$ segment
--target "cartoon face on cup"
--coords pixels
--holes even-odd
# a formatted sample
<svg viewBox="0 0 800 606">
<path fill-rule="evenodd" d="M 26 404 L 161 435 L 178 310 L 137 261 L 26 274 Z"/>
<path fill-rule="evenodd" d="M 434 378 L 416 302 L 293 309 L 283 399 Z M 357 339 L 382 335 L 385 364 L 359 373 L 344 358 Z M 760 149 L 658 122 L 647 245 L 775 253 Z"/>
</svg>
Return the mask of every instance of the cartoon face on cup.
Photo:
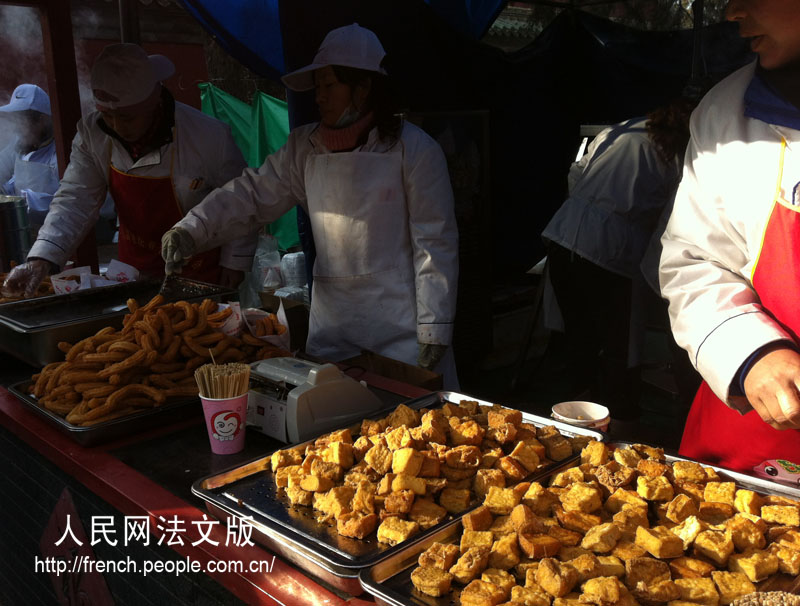
<svg viewBox="0 0 800 606">
<path fill-rule="evenodd" d="M 239 414 L 229 410 L 216 413 L 211 419 L 212 433 L 213 438 L 220 441 L 226 441 L 233 440 L 240 430 L 241 422 Z"/>
</svg>

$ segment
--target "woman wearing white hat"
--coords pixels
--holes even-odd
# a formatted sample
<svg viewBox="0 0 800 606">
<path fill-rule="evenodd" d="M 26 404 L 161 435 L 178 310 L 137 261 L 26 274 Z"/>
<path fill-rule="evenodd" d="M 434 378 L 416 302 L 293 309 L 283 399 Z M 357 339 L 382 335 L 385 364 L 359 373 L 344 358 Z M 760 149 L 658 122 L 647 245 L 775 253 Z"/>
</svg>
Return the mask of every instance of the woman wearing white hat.
<svg viewBox="0 0 800 606">
<path fill-rule="evenodd" d="M 42 224 L 54 194 L 59 187 L 59 174 L 54 140 L 49 97 L 43 89 L 33 84 L 21 84 L 13 91 L 9 103 L 0 108 L 0 117 L 10 124 L 10 129 L 16 135 L 15 140 L 0 152 L 0 194 L 25 196 L 28 206 L 28 214 L 31 225 L 37 227 Z"/>
<path fill-rule="evenodd" d="M 401 361 L 443 371 L 446 385 L 456 386 L 455 364 L 450 346 L 455 310 L 458 263 L 458 238 L 452 190 L 443 153 L 437 143 L 416 126 L 402 121 L 387 92 L 386 73 L 381 64 L 385 54 L 376 34 L 355 24 L 329 32 L 311 64 L 282 78 L 287 87 L 299 91 L 315 89 L 321 121 L 294 129 L 285 146 L 269 157 L 258 170 L 251 169 L 213 193 L 164 236 L 162 252 L 169 271 L 176 270 L 190 256 L 275 219 L 297 204 L 310 215 L 316 249 L 312 301 L 307 352 L 326 359 L 341 360 L 358 354 L 365 349 Z"/>
<path fill-rule="evenodd" d="M 91 80 L 96 111 L 81 120 L 73 143 L 70 161 L 42 228 L 28 256 L 28 262 L 14 269 L 4 285 L 4 291 L 9 293 L 32 292 L 47 272 L 64 265 L 96 220 L 108 192 L 113 197 L 119 218 L 119 258 L 148 275 L 164 274 L 159 245 L 163 234 L 211 191 L 241 173 L 246 164 L 227 125 L 175 100 L 161 83 L 175 72 L 173 62 L 161 55 L 148 55 L 140 46 L 133 44 L 112 44 L 103 49 L 92 67 Z M 225 241 L 219 248 L 197 256 L 186 269 L 190 277 L 231 286 L 237 285 L 251 264 L 256 241 L 253 235 L 241 239 Z"/>
</svg>

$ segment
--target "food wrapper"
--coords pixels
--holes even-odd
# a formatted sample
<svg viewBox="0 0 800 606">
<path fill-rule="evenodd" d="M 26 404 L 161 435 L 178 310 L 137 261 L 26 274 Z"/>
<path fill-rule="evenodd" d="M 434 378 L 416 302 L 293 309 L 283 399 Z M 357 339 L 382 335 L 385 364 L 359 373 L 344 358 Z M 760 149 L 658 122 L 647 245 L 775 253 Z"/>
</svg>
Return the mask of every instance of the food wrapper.
<svg viewBox="0 0 800 606">
<path fill-rule="evenodd" d="M 138 269 L 117 260 L 110 260 L 105 276 L 92 274 L 90 266 L 85 266 L 68 269 L 58 274 L 51 276 L 51 280 L 55 294 L 67 294 L 75 291 L 114 285 L 122 282 L 135 281 L 139 275 Z"/>
<path fill-rule="evenodd" d="M 273 345 L 285 350 L 290 350 L 290 335 L 288 327 L 288 323 L 282 301 L 277 311 L 274 315 L 264 310 L 252 308 L 245 309 L 243 313 L 246 326 L 251 335 L 265 342 Z M 281 334 L 270 334 L 263 336 L 258 336 L 258 324 L 273 315 L 276 316 L 278 321 L 286 330 Z"/>
<path fill-rule="evenodd" d="M 229 307 L 232 308 L 232 314 L 227 318 L 225 322 L 218 330 L 229 336 L 236 337 L 240 336 L 244 330 L 245 324 L 243 314 L 239 302 L 231 302 L 227 303 L 220 303 L 218 306 L 217 311 L 223 311 Z"/>
</svg>

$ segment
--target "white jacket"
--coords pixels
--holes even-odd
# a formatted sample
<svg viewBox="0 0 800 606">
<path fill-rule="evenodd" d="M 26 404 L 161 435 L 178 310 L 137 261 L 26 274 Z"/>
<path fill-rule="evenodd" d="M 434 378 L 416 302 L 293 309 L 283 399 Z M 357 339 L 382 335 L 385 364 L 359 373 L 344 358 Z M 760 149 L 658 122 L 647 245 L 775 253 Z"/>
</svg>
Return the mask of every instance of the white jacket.
<svg viewBox="0 0 800 606">
<path fill-rule="evenodd" d="M 41 257 L 62 267 L 96 221 L 108 190 L 109 160 L 120 170 L 138 176 L 163 177 L 169 175 L 172 163 L 174 189 L 184 214 L 201 202 L 208 193 L 241 174 L 246 164 L 241 152 L 236 145 L 227 125 L 184 104 L 176 102 L 172 142 L 134 162 L 118 140 L 107 135 L 97 124 L 100 114 L 95 111 L 78 122 L 78 131 L 73 141 L 70 161 L 42 228 L 28 256 Z M 231 269 L 250 270 L 256 245 L 256 234 L 222 242 L 220 265 Z"/>
<path fill-rule="evenodd" d="M 331 292 L 331 281 L 360 288 L 358 279 L 347 283 L 346 271 L 336 272 L 339 262 L 353 269 L 350 273 L 356 278 L 371 276 L 379 282 L 384 267 L 399 269 L 400 280 L 409 280 L 412 304 L 416 299 L 416 309 L 392 310 L 386 295 L 395 285 L 377 288 L 375 281 L 369 292 L 350 292 L 350 309 L 342 309 L 337 321 L 342 324 L 373 319 L 376 332 L 381 327 L 398 332 L 404 354 L 394 355 L 395 359 L 415 363 L 416 342 L 451 344 L 455 313 L 458 267 L 458 238 L 452 190 L 444 156 L 438 144 L 419 128 L 406 121 L 398 143 L 388 144 L 379 139 L 377 129 L 371 131 L 366 143 L 354 152 L 356 165 L 346 174 L 335 174 L 330 177 L 330 187 L 320 197 L 335 197 L 341 186 L 336 180 L 348 182 L 352 191 L 359 191 L 360 178 L 389 189 L 397 181 L 403 191 L 365 192 L 372 198 L 400 200 L 406 222 L 385 226 L 379 206 L 354 208 L 349 217 L 334 215 L 317 217 L 314 226 L 315 241 L 326 242 L 330 240 L 325 227 L 340 235 L 342 221 L 349 221 L 351 237 L 332 246 L 318 245 L 309 343 L 314 343 L 315 302 L 319 308 L 318 288 L 324 285 L 326 296 Z M 323 199 L 306 199 L 320 175 L 312 167 L 338 163 L 339 154 L 329 153 L 316 132 L 317 123 L 295 128 L 284 146 L 266 159 L 259 169 L 246 169 L 244 174 L 210 195 L 178 224 L 189 232 L 202 249 L 209 248 L 274 220 L 297 204 L 313 215 L 315 208 L 335 205 Z M 359 175 L 357 157 L 364 154 L 365 164 L 384 174 Z M 392 244 L 387 248 L 381 246 L 380 229 L 390 229 Z M 399 253 L 393 247 L 399 233 L 407 243 L 406 250 Z M 353 258 L 353 251 L 365 251 L 376 258 L 360 260 Z M 337 360 L 331 350 L 320 347 L 318 354 Z M 329 336 L 329 321 L 324 320 L 319 332 Z M 412 318 L 410 333 L 405 318 L 407 313 Z M 356 345 L 342 343 L 341 350 Z M 330 300 L 331 306 L 346 303 Z M 336 343 L 327 343 L 328 348 L 336 348 Z M 374 162 L 384 155 L 386 162 Z M 371 304 L 371 310 L 358 307 Z"/>
<path fill-rule="evenodd" d="M 787 142 L 781 188 L 786 199 L 791 200 L 793 188 L 800 178 L 800 131 L 744 116 L 744 95 L 753 77 L 755 67 L 753 63 L 733 73 L 709 92 L 692 115 L 691 134 L 682 181 L 677 192 L 673 211 L 662 239 L 663 249 L 660 268 L 660 282 L 663 295 L 668 299 L 673 332 L 678 344 L 687 350 L 693 363 L 716 395 L 730 406 L 745 412 L 749 405 L 730 395 L 729 388 L 740 366 L 756 350 L 772 341 L 791 338 L 763 309 L 753 288 L 751 278 L 776 193 L 782 136 Z"/>
<path fill-rule="evenodd" d="M 570 189 L 569 196 L 552 218 L 543 232 L 542 237 L 554 242 L 605 269 L 632 279 L 641 277 L 639 266 L 662 209 L 670 203 L 681 174 L 677 162 L 667 163 L 660 159 L 655 146 L 647 135 L 645 119 L 633 119 L 601 131 L 590 145 L 586 154 L 570 168 L 569 179 Z"/>
</svg>

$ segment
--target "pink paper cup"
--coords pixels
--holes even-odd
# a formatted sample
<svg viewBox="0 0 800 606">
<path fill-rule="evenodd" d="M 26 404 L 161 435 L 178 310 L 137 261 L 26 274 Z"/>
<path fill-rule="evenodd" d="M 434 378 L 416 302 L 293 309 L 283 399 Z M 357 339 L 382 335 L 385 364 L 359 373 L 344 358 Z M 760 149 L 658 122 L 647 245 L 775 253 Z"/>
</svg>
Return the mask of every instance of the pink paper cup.
<svg viewBox="0 0 800 606">
<path fill-rule="evenodd" d="M 245 443 L 245 435 L 248 394 L 246 393 L 235 398 L 215 399 L 200 397 L 202 403 L 205 420 L 212 452 L 216 454 L 234 454 L 243 450 Z"/>
</svg>

